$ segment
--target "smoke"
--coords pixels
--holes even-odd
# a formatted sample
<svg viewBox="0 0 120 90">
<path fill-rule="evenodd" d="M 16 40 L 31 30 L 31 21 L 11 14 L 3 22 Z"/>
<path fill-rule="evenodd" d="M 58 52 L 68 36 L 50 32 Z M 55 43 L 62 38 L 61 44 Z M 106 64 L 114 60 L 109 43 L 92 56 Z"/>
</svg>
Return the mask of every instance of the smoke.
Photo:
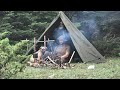
<svg viewBox="0 0 120 90">
<path fill-rule="evenodd" d="M 94 37 L 98 36 L 99 38 L 100 34 L 100 29 L 101 27 L 99 26 L 103 25 L 105 26 L 106 24 L 115 20 L 120 20 L 120 11 L 82 11 L 82 13 L 75 13 L 78 14 L 77 16 L 76 14 L 76 18 L 74 14 L 74 18 L 73 16 L 72 20 L 74 23 L 79 23 L 81 24 L 78 29 L 82 30 L 81 31 L 87 38 L 88 39 L 90 40 L 91 38 L 89 37 Z"/>
<path fill-rule="evenodd" d="M 55 41 L 53 42 L 48 42 L 47 47 L 48 45 L 48 50 L 51 51 L 53 51 L 56 46 L 59 45 L 59 39 L 62 38 L 63 42 L 63 43 L 67 43 L 67 44 L 71 45 L 71 39 L 69 35 L 69 33 L 66 29 L 65 27 L 59 27 L 54 30 L 53 31 L 53 37 Z"/>
<path fill-rule="evenodd" d="M 84 36 L 89 40 L 91 40 L 92 36 L 92 35 L 97 34 L 98 36 L 99 32 L 99 29 L 95 20 L 96 19 L 88 19 L 90 20 L 86 20 L 82 22 L 81 21 L 81 25 L 80 29 Z"/>
<path fill-rule="evenodd" d="M 103 23 L 105 16 L 106 18 L 106 13 L 104 12 L 100 12 L 96 11 L 98 12 L 94 11 L 84 11 L 79 15 L 77 15 L 79 16 L 75 18 L 74 16 L 73 20 L 74 22 L 79 23 L 80 23 L 80 25 L 78 29 L 80 30 L 89 41 L 93 38 L 97 38 L 100 34 L 100 30 L 99 26 L 102 22 Z"/>
<path fill-rule="evenodd" d="M 49 41 L 47 44 L 47 51 L 53 52 L 55 47 L 57 46 L 57 44 L 54 40 L 54 43 L 53 41 Z"/>
<path fill-rule="evenodd" d="M 56 41 L 57 39 L 57 43 L 59 43 L 58 39 L 61 37 L 63 38 L 64 42 L 66 42 L 70 40 L 69 34 L 65 27 L 59 27 L 55 29 L 53 33 L 53 36 Z"/>
</svg>

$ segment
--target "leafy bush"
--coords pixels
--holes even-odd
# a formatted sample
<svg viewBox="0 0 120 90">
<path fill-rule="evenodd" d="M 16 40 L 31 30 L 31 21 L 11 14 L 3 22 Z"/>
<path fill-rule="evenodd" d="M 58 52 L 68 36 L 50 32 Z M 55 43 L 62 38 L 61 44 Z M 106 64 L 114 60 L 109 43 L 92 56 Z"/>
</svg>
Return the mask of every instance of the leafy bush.
<svg viewBox="0 0 120 90">
<path fill-rule="evenodd" d="M 20 63 L 21 61 L 22 60 L 27 58 L 28 57 L 24 55 L 24 53 L 26 49 L 25 47 L 28 41 L 22 41 L 14 45 L 10 45 L 9 43 L 9 39 L 7 38 L 0 40 L 0 78 L 5 79 L 9 78 L 13 76 L 18 72 L 21 71 L 24 66 L 25 65 Z"/>
<path fill-rule="evenodd" d="M 117 54 L 120 56 L 120 53 Z"/>
<path fill-rule="evenodd" d="M 11 61 L 13 62 L 8 62 L 5 67 L 1 69 L 1 73 L 0 77 L 3 79 L 8 79 L 14 76 L 19 72 L 20 72 L 23 67 L 26 67 L 24 65 L 19 63 L 20 62 Z"/>
<path fill-rule="evenodd" d="M 22 41 L 14 45 L 13 48 L 15 54 L 18 55 L 18 54 L 23 55 L 26 51 L 27 46 L 25 45 L 29 42 L 26 40 L 22 40 Z"/>
<path fill-rule="evenodd" d="M 120 51 L 120 38 L 119 37 L 117 38 L 108 38 L 104 39 L 104 38 L 101 40 L 93 41 L 94 46 L 96 47 L 101 54 L 107 56 L 108 57 L 113 56 L 111 57 L 118 56 L 120 55 L 118 54 Z"/>
</svg>

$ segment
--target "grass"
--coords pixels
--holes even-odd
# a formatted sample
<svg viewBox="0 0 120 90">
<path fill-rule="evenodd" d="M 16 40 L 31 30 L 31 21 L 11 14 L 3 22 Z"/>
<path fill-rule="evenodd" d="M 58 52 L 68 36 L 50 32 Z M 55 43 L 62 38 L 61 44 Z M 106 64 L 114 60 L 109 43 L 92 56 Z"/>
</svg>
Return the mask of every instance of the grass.
<svg viewBox="0 0 120 90">
<path fill-rule="evenodd" d="M 74 68 L 60 69 L 42 68 L 36 68 L 30 67 L 26 67 L 24 71 L 19 73 L 14 77 L 12 78 L 17 79 L 49 79 L 51 75 L 52 80 L 53 79 L 120 79 L 120 58 L 110 58 L 106 60 L 108 61 L 107 62 L 98 64 L 93 64 L 95 63 L 91 64 L 77 63 L 75 64 L 74 62 L 75 67 Z M 95 68 L 93 69 L 87 69 L 89 65 L 95 65 Z"/>
</svg>

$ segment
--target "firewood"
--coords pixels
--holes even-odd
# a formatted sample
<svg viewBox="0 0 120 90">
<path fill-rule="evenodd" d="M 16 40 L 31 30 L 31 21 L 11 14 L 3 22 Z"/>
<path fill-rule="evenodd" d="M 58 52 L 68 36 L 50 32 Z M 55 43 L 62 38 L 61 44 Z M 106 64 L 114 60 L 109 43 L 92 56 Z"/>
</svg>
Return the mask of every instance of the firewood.
<svg viewBox="0 0 120 90">
<path fill-rule="evenodd" d="M 73 57 L 75 53 L 75 50 L 72 54 L 72 55 L 68 63 L 68 67 L 70 67 L 70 64 Z"/>
<path fill-rule="evenodd" d="M 48 56 L 48 59 L 54 64 L 58 66 L 60 66 L 56 63 Z"/>
</svg>

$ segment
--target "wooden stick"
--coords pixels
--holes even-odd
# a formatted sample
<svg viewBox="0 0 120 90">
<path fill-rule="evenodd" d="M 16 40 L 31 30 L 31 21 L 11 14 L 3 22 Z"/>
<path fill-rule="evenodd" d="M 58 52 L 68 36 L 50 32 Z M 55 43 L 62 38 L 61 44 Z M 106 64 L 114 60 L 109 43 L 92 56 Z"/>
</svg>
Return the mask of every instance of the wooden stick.
<svg viewBox="0 0 120 90">
<path fill-rule="evenodd" d="M 34 52 L 36 52 L 36 38 L 34 36 Z"/>
<path fill-rule="evenodd" d="M 54 64 L 58 66 L 60 66 L 56 63 L 48 56 L 48 59 Z"/>
<path fill-rule="evenodd" d="M 73 57 L 75 53 L 75 50 L 72 54 L 72 55 L 68 63 L 68 67 L 70 67 L 70 64 Z"/>
<path fill-rule="evenodd" d="M 28 50 L 28 42 L 27 44 L 27 52 Z M 27 37 L 26 40 L 27 42 Z"/>
<path fill-rule="evenodd" d="M 68 63 L 71 63 L 71 61 L 75 53 L 75 50 L 72 54 L 72 55 Z"/>
<path fill-rule="evenodd" d="M 45 42 L 54 41 L 56 40 L 48 40 L 44 41 L 35 41 L 38 42 Z M 28 41 L 31 42 L 35 42 L 33 41 Z"/>
<path fill-rule="evenodd" d="M 36 38 L 34 36 L 34 54 L 36 51 Z M 35 64 L 37 61 L 35 57 L 34 60 Z"/>
<path fill-rule="evenodd" d="M 46 47 L 46 36 L 44 36 L 44 47 Z"/>
<path fill-rule="evenodd" d="M 39 42 L 45 42 L 54 41 L 56 40 L 48 40 L 44 41 L 36 41 Z"/>
</svg>

